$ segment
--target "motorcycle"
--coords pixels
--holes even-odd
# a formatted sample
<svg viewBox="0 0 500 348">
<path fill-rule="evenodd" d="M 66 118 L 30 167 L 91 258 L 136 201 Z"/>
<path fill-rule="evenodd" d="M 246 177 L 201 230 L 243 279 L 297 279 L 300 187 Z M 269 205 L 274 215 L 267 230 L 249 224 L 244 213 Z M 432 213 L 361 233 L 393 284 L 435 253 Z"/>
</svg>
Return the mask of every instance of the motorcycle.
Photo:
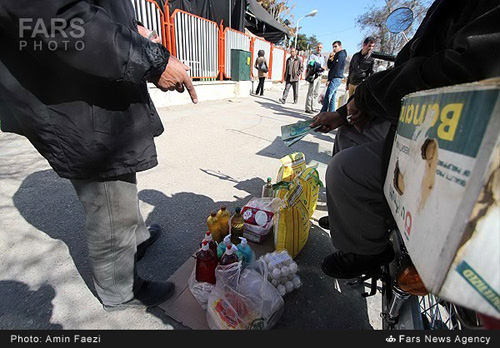
<svg viewBox="0 0 500 348">
<path fill-rule="evenodd" d="M 362 293 L 363 297 L 375 296 L 380 290 L 382 299 L 381 307 L 382 329 L 387 330 L 437 330 L 448 329 L 452 330 L 465 329 L 483 329 L 483 323 L 479 315 L 475 312 L 444 300 L 427 291 L 413 263 L 398 229 L 394 221 L 390 221 L 387 228 L 395 254 L 393 261 L 381 267 L 379 271 L 371 274 L 367 274 L 354 281 L 346 283 L 350 285 L 363 284 L 368 287 L 371 291 Z M 404 33 L 413 21 L 413 12 L 408 8 L 398 8 L 388 16 L 386 24 L 390 32 L 403 35 L 407 43 L 408 39 Z M 397 57 L 375 51 L 372 56 L 377 59 L 394 62 Z"/>
</svg>

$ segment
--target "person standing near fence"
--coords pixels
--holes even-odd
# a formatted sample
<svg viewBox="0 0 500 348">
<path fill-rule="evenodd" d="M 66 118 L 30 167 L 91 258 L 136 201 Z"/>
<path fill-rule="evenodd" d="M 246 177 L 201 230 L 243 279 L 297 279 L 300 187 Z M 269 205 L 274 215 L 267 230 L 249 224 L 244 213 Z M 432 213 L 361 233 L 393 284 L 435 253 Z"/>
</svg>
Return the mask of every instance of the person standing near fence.
<svg viewBox="0 0 500 348">
<path fill-rule="evenodd" d="M 372 37 L 367 37 L 364 41 L 362 47 L 360 51 L 353 55 L 349 67 L 349 75 L 348 75 L 346 87 L 349 92 L 349 96 L 352 96 L 357 86 L 361 83 L 367 78 L 374 73 L 374 59 L 371 55 L 375 45 L 375 39 Z"/>
<path fill-rule="evenodd" d="M 297 56 L 297 52 L 295 48 L 291 48 L 290 52 L 290 56 L 286 62 L 285 75 L 285 79 L 286 83 L 282 98 L 281 97 L 279 101 L 283 104 L 285 104 L 290 88 L 291 87 L 293 88 L 293 92 L 294 104 L 296 104 L 298 100 L 298 85 L 301 75 L 303 71 L 303 64 L 301 58 Z"/>
<path fill-rule="evenodd" d="M 258 56 L 255 62 L 254 66 L 258 71 L 258 77 L 259 81 L 257 89 L 255 93 L 257 95 L 261 94 L 259 95 L 263 96 L 264 90 L 264 83 L 268 73 L 268 68 L 264 50 L 259 50 L 258 52 Z"/>
<path fill-rule="evenodd" d="M 336 110 L 336 93 L 344 77 L 344 71 L 347 54 L 346 50 L 342 49 L 341 41 L 335 41 L 332 45 L 333 51 L 330 56 L 327 62 L 327 65 L 329 69 L 328 75 L 327 88 L 325 94 L 322 108 L 320 112 L 326 112 L 324 111 L 332 112 Z"/>
<path fill-rule="evenodd" d="M 97 0 L 91 2 L 67 0 L 37 1 L 3 0 L 0 4 L 0 115 L 2 131 L 24 135 L 48 162 L 59 176 L 70 180 L 85 211 L 85 225 L 89 258 L 96 292 L 105 310 L 111 311 L 134 307 L 151 307 L 163 302 L 175 292 L 174 284 L 167 281 L 152 281 L 141 279 L 137 273 L 137 261 L 160 234 L 159 226 L 148 229 L 139 210 L 136 173 L 153 168 L 158 164 L 154 138 L 164 132 L 161 120 L 148 94 L 147 82 L 153 82 L 159 89 L 182 92 L 187 89 L 193 102 L 197 104 L 197 96 L 187 72 L 189 68 L 173 57 L 165 47 L 141 36 L 136 25 L 133 4 L 128 0 L 109 1 Z M 68 234 L 81 232 L 69 230 Z"/>
<path fill-rule="evenodd" d="M 316 113 L 316 110 L 314 108 L 314 104 L 318 97 L 319 93 L 319 89 L 321 84 L 321 80 L 322 72 L 326 67 L 324 58 L 322 54 L 323 44 L 319 42 L 316 47 L 316 51 L 311 54 L 308 61 L 308 68 L 311 72 L 306 79 L 309 83 L 309 86 L 306 99 L 305 112 L 312 114 Z"/>
</svg>

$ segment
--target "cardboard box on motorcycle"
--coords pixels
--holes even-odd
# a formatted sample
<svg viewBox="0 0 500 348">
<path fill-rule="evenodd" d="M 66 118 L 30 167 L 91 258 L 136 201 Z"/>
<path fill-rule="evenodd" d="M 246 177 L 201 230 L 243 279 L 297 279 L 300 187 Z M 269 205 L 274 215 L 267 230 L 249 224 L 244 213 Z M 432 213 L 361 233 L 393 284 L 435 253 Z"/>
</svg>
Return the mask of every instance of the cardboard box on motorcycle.
<svg viewBox="0 0 500 348">
<path fill-rule="evenodd" d="M 457 304 L 500 319 L 500 94 L 500 79 L 492 79 L 476 83 L 453 86 L 410 94 L 403 99 L 401 113 L 384 188 L 386 197 L 411 258 L 428 290 L 442 298 Z"/>
</svg>

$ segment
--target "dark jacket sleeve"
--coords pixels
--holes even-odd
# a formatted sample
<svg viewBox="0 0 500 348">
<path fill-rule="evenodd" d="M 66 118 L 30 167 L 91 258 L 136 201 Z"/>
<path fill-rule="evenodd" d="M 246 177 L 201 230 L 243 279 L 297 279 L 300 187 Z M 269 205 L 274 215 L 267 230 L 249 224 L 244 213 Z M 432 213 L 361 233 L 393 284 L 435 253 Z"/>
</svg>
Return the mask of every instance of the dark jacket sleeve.
<svg viewBox="0 0 500 348">
<path fill-rule="evenodd" d="M 352 75 L 352 71 L 355 65 L 355 63 L 358 58 L 358 53 L 355 53 L 351 58 L 351 60 L 349 66 L 349 71 L 347 81 L 347 85 L 350 84 L 351 79 Z"/>
<path fill-rule="evenodd" d="M 500 16 L 500 5 L 497 1 L 489 0 L 479 0 L 466 3 L 474 8 L 461 11 L 469 17 L 463 20 L 463 24 L 447 38 L 442 49 L 426 56 L 417 56 L 409 58 L 401 64 L 396 64 L 394 68 L 374 74 L 357 87 L 355 95 L 355 102 L 358 108 L 374 116 L 387 119 L 396 125 L 398 121 L 402 98 L 407 94 L 417 91 L 435 88 L 500 76 L 500 66 L 499 62 L 500 52 L 500 27 L 498 23 Z M 415 43 L 415 37 L 406 45 L 398 56 L 409 57 L 410 46 Z"/>
<path fill-rule="evenodd" d="M 112 20 L 102 8 L 91 5 L 85 1 L 65 0 L 1 0 L 0 5 L 0 30 L 13 39 L 21 41 L 26 40 L 30 43 L 23 48 L 31 54 L 44 65 L 50 68 L 65 71 L 78 77 L 89 79 L 103 79 L 109 81 L 122 81 L 137 84 L 163 72 L 168 62 L 169 52 L 161 45 L 152 42 L 144 38 L 134 31 Z M 38 34 L 32 30 L 42 21 L 49 35 Z M 54 29 L 54 19 L 70 24 L 61 30 Z M 49 49 L 49 43 L 54 41 L 58 43 L 56 51 Z M 35 49 L 33 41 L 43 44 L 41 49 Z M 74 44 L 80 40 L 79 46 Z"/>
</svg>

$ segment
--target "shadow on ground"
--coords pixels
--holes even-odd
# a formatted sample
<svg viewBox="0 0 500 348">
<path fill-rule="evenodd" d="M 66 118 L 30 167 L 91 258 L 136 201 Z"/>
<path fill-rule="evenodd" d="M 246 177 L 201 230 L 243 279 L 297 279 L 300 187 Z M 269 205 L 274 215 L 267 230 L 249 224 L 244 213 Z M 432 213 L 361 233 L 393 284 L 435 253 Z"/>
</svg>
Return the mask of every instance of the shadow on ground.
<svg viewBox="0 0 500 348">
<path fill-rule="evenodd" d="M 166 280 L 196 251 L 206 229 L 206 222 L 207 213 L 224 205 L 232 212 L 237 205 L 242 205 L 252 198 L 260 196 L 261 188 L 264 182 L 260 177 L 240 182 L 226 175 L 201 169 L 208 175 L 233 182 L 236 188 L 245 192 L 244 197 L 236 197 L 236 201 L 215 201 L 206 196 L 189 192 L 183 192 L 168 196 L 157 190 L 146 189 L 139 192 L 139 199 L 154 207 L 146 218 L 146 224 L 157 223 L 163 228 L 164 233 L 156 243 L 151 246 L 143 260 L 138 263 L 138 273 L 146 279 Z M 303 287 L 285 297 L 285 312 L 275 329 L 370 329 L 366 301 L 360 295 L 361 289 L 340 284 L 340 292 L 334 288 L 334 280 L 323 275 L 320 267 L 322 259 L 333 250 L 329 235 L 319 227 L 312 225 L 308 242 L 297 258 L 303 283 Z M 28 223 L 55 239 L 59 239 L 66 243 L 78 271 L 89 288 L 94 291 L 88 256 L 87 246 L 84 229 L 84 214 L 71 184 L 68 180 L 60 179 L 51 169 L 30 174 L 24 181 L 14 196 L 14 204 Z M 56 294 L 51 287 L 43 287 L 33 295 L 24 284 L 10 282 L 0 282 L 0 296 L 7 298 L 6 303 L 18 304 L 8 308 L 0 315 L 0 324 L 5 327 L 4 320 L 10 316 L 18 316 L 24 313 L 38 312 L 25 318 L 17 318 L 22 325 L 26 325 L 26 329 L 43 328 L 59 328 L 49 322 L 51 309 L 50 303 Z M 161 309 L 155 308 L 148 311 L 176 329 L 184 328 L 166 316 Z"/>
<path fill-rule="evenodd" d="M 52 301 L 55 296 L 55 291 L 51 285 L 43 285 L 37 290 L 30 290 L 27 284 L 16 281 L 0 281 L 0 298 L 10 300 L 6 301 L 2 300 L 2 307 L 0 311 L 0 328 L 3 330 L 25 330 L 29 329 L 50 330 L 60 330 L 64 328 L 59 324 L 50 323 L 53 309 Z"/>
</svg>

